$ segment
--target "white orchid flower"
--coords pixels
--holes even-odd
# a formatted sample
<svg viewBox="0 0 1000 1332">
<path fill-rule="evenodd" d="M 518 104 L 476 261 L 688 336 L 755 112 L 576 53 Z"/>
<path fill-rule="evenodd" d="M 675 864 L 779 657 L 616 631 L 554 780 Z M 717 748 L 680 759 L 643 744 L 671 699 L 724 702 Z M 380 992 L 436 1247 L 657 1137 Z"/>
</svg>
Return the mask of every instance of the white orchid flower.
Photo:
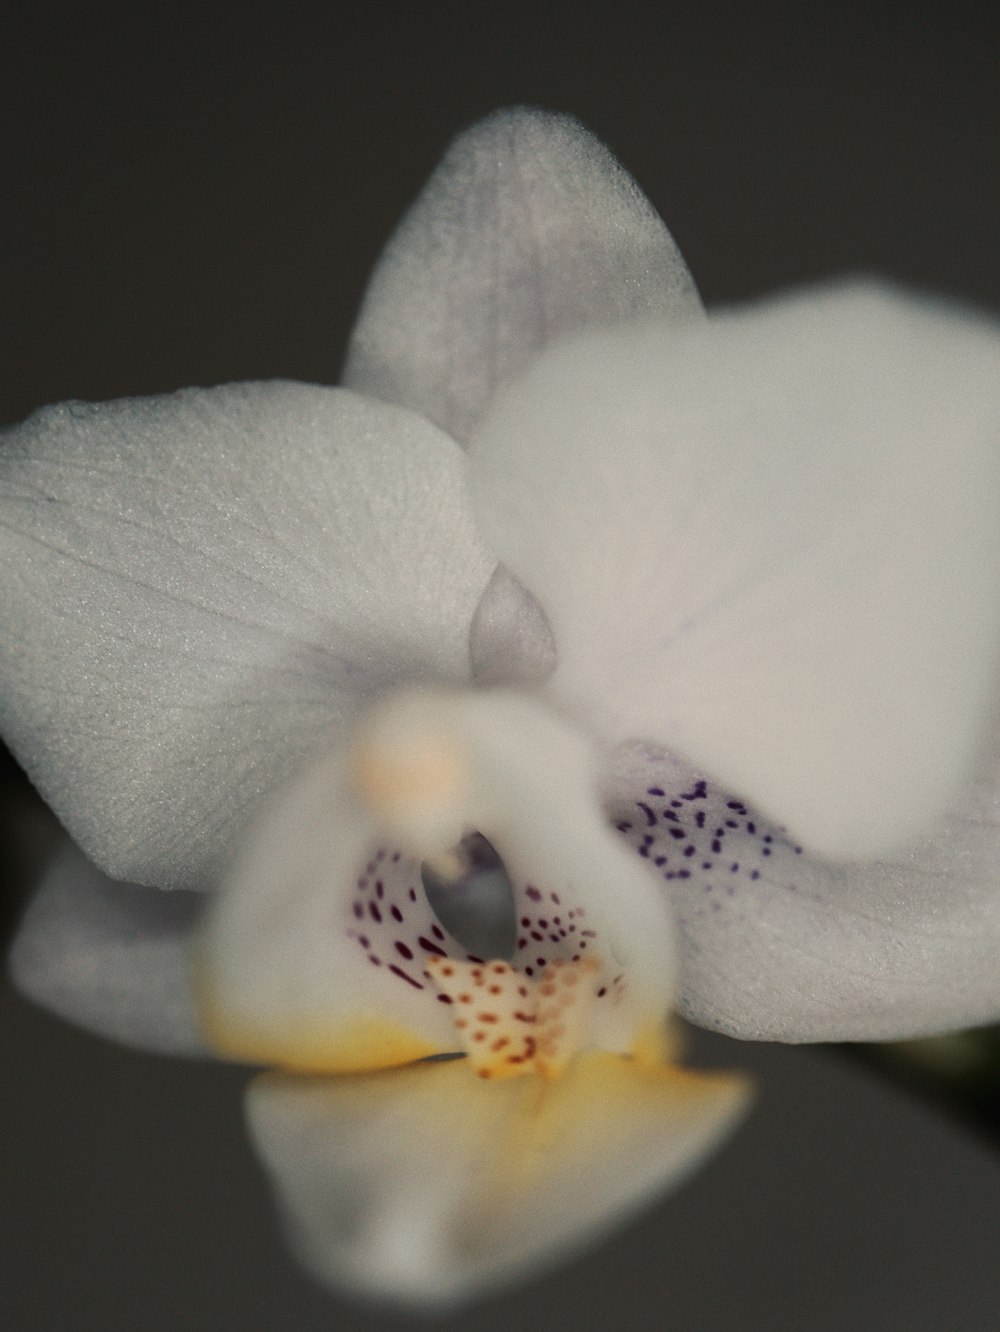
<svg viewBox="0 0 1000 1332">
<path fill-rule="evenodd" d="M 796 1041 L 904 1036 L 988 1020 L 1000 1013 L 996 684 L 1000 552 L 998 329 L 986 319 L 866 283 L 828 288 L 705 319 L 678 251 L 651 207 L 600 145 L 565 117 L 521 110 L 496 115 L 459 138 L 396 234 L 374 275 L 351 343 L 342 389 L 253 383 L 118 403 L 53 407 L 8 434 L 0 460 L 5 628 L 0 654 L 4 735 L 93 865 L 71 850 L 54 866 L 26 918 L 12 961 L 21 987 L 57 1011 L 122 1041 L 163 1051 L 214 1052 L 276 1068 L 251 1086 L 250 1129 L 280 1191 L 304 1260 L 326 1280 L 429 1304 L 470 1297 L 577 1246 L 689 1171 L 735 1122 L 747 1094 L 739 1078 L 678 1070 L 666 1019 L 673 1012 L 735 1036 Z M 192 891 L 222 883 L 201 929 Z"/>
</svg>

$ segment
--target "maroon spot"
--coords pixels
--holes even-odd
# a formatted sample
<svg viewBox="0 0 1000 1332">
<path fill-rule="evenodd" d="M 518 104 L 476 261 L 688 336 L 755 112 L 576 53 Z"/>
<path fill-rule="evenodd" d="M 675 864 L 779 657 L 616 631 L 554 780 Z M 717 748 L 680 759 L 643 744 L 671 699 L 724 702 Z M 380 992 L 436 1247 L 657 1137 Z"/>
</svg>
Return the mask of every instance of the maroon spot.
<svg viewBox="0 0 1000 1332">
<path fill-rule="evenodd" d="M 394 964 L 390 964 L 389 968 L 390 972 L 396 975 L 408 983 L 415 988 L 421 989 L 425 988 L 422 983 L 413 978 L 400 968 Z"/>
<path fill-rule="evenodd" d="M 424 936 L 418 936 L 418 944 L 426 951 L 439 956 L 444 957 L 448 956 L 447 952 L 435 943 L 429 940 Z"/>
<path fill-rule="evenodd" d="M 396 939 L 394 945 L 396 950 L 405 960 L 413 960 L 413 950 L 405 943 Z"/>
<path fill-rule="evenodd" d="M 538 889 L 532 885 L 528 885 L 525 890 L 528 898 L 537 902 L 541 900 L 542 895 Z"/>
<path fill-rule="evenodd" d="M 400 923 L 403 921 L 403 913 L 397 905 L 393 904 L 390 909 L 390 913 L 395 920 Z"/>
<path fill-rule="evenodd" d="M 369 902 L 369 912 L 373 920 L 377 923 L 382 923 L 382 915 L 378 905 L 374 902 Z"/>
</svg>

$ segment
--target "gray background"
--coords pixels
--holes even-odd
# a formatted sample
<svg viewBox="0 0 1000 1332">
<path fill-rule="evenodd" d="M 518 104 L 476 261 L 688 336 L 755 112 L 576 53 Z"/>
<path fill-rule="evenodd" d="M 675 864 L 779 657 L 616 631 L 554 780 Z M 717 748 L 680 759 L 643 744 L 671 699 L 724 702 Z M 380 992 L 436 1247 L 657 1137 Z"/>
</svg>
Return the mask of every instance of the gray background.
<svg viewBox="0 0 1000 1332">
<path fill-rule="evenodd" d="M 379 247 L 454 132 L 496 106 L 525 101 L 574 112 L 612 147 L 666 217 L 710 305 L 846 270 L 878 271 L 1000 310 L 1000 259 L 997 252 L 1000 11 L 995 5 L 635 5 L 416 3 L 212 10 L 209 18 L 173 6 L 13 18 L 6 24 L 0 74 L 0 294 L 0 422 L 64 397 L 101 398 L 261 376 L 333 382 L 354 310 Z M 565 1329 L 995 1329 L 1000 1305 L 1000 1164 L 975 1142 L 833 1053 L 710 1044 L 705 1057 L 760 1067 L 763 1103 L 738 1140 L 681 1194 L 576 1266 L 455 1321 L 463 1327 Z M 0 1199 L 9 1232 L 1 1248 L 0 1321 L 15 1332 L 61 1329 L 388 1329 L 411 1324 L 327 1297 L 299 1276 L 281 1249 L 265 1188 L 240 1132 L 240 1071 L 124 1054 L 47 1019 L 5 992 L 0 998 Z M 10 768 L 4 784 L 6 873 L 16 902 L 47 829 Z"/>
</svg>

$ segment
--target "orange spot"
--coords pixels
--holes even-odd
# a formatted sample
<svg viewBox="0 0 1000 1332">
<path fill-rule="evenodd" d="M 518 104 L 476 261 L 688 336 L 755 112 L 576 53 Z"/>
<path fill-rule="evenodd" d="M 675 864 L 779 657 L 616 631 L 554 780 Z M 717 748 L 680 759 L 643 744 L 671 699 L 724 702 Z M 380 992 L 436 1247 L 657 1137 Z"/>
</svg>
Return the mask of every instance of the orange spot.
<svg viewBox="0 0 1000 1332">
<path fill-rule="evenodd" d="M 358 746 L 351 758 L 351 776 L 355 790 L 370 809 L 398 814 L 411 813 L 428 806 L 452 805 L 466 788 L 469 780 L 466 764 L 458 749 L 439 736 L 427 735 L 417 743 L 395 752 L 370 740 Z"/>
</svg>

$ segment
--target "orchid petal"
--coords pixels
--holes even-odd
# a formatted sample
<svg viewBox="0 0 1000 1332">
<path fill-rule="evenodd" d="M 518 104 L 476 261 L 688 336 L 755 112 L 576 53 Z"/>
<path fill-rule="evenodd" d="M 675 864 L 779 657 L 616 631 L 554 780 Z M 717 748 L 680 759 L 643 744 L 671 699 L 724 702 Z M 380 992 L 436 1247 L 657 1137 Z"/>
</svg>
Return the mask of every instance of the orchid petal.
<svg viewBox="0 0 1000 1332">
<path fill-rule="evenodd" d="M 515 1042 L 535 988 L 545 994 L 546 968 L 581 968 L 570 983 L 580 992 L 581 1044 L 642 1053 L 649 1038 L 654 1044 L 673 999 L 673 923 L 655 886 L 606 825 L 599 804 L 595 757 L 589 744 L 536 701 L 515 693 L 420 690 L 391 695 L 364 719 L 355 735 L 308 768 L 262 815 L 213 903 L 197 952 L 196 989 L 203 1030 L 212 1047 L 229 1056 L 306 1072 L 338 1073 L 380 1068 L 463 1049 L 483 1021 L 500 1042 L 484 1076 L 506 1076 L 526 1062 Z M 420 862 L 444 862 L 471 828 L 489 838 L 509 873 L 515 925 L 509 960 L 475 955 L 443 925 L 424 891 Z"/>
<path fill-rule="evenodd" d="M 382 833 L 351 787 L 347 751 L 341 747 L 314 764 L 264 811 L 218 895 L 195 953 L 195 986 L 202 1029 L 213 1048 L 235 1059 L 296 1069 L 328 1072 L 387 1067 L 457 1048 L 455 1026 L 424 970 L 425 959 L 457 949 L 435 917 L 421 886 L 420 862 L 384 841 Z"/>
<path fill-rule="evenodd" d="M 977 772 L 948 816 L 932 822 L 897 856 L 855 866 L 812 857 L 752 809 L 670 757 L 635 748 L 620 756 L 606 793 L 611 818 L 662 886 L 675 910 L 681 947 L 679 1010 L 695 1022 L 738 1038 L 797 1042 L 901 1039 L 1000 1019 L 1000 724 L 998 720 Z"/>
<path fill-rule="evenodd" d="M 550 353 L 495 408 L 472 449 L 474 500 L 485 537 L 542 604 L 556 643 L 559 664 L 546 689 L 615 740 L 649 740 L 681 754 L 824 854 L 875 855 L 913 835 L 944 806 L 967 771 L 994 676 L 1000 605 L 999 339 L 993 324 L 874 287 L 853 285 L 799 295 L 687 328 L 650 327 L 583 339 Z"/>
<path fill-rule="evenodd" d="M 636 185 L 599 142 L 570 117 L 523 108 L 498 112 L 459 136 L 394 235 L 373 275 L 351 340 L 343 376 L 345 385 L 418 411 L 461 441 L 467 440 L 497 387 L 521 371 L 549 341 L 584 328 L 648 316 L 690 317 L 700 310 L 693 282 L 669 233 Z"/>
<path fill-rule="evenodd" d="M 468 676 L 467 628 L 495 563 L 484 555 L 466 514 L 462 456 L 453 442 L 409 413 L 340 391 L 270 382 L 99 405 L 69 404 L 43 411 L 9 433 L 0 456 L 0 566 L 3 570 L 6 629 L 0 652 L 4 732 L 41 791 L 91 857 L 117 878 L 164 885 L 200 886 L 208 880 L 257 799 L 296 768 L 367 694 L 408 678 L 458 680 Z"/>
<path fill-rule="evenodd" d="M 11 976 L 20 990 L 43 1007 L 106 1038 L 146 1050 L 175 1055 L 206 1055 L 208 1051 L 198 1032 L 189 983 L 189 948 L 203 901 L 201 894 L 166 892 L 108 880 L 68 842 L 47 870 L 26 912 L 10 956 Z"/>
<path fill-rule="evenodd" d="M 304 1263 L 321 1279 L 371 1296 L 425 1306 L 447 1307 L 501 1286 L 591 1242 L 688 1175 L 732 1127 L 746 1101 L 746 1087 L 740 1078 L 643 1067 L 616 1055 L 593 1054 L 581 1057 L 554 1083 L 532 1078 L 485 1084 L 469 1074 L 465 1060 L 430 1063 L 381 1073 L 332 1079 L 261 1078 L 250 1089 L 248 1107 L 252 1135 L 283 1201 L 292 1236 Z"/>
</svg>

